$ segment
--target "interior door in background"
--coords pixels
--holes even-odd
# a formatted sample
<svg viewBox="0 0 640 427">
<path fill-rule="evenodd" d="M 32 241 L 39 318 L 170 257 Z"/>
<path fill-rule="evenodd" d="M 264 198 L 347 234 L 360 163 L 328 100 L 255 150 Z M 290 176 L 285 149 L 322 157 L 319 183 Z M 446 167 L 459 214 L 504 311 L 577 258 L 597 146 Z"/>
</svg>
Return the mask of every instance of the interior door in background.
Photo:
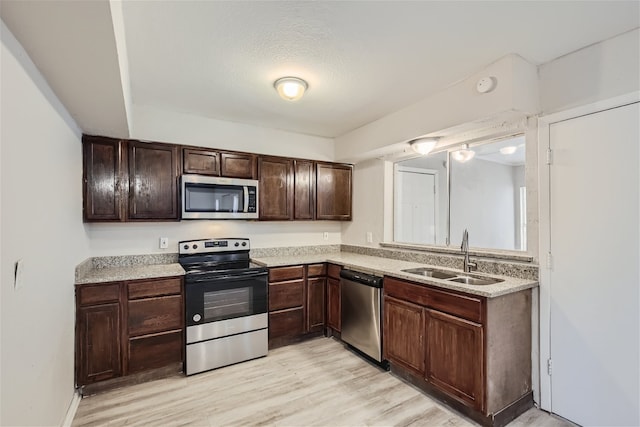
<svg viewBox="0 0 640 427">
<path fill-rule="evenodd" d="M 553 266 L 549 275 L 550 297 L 550 351 L 552 364 L 551 385 L 551 411 L 580 425 L 640 425 L 640 361 L 639 246 L 639 104 L 636 103 L 551 124 L 549 138 L 553 161 L 550 167 L 550 245 Z"/>
<path fill-rule="evenodd" d="M 394 233 L 394 241 L 405 243 L 436 244 L 437 204 L 437 196 L 438 180 L 437 171 L 432 170 L 406 167 L 396 165 L 394 180 L 396 187 L 394 205 L 394 214 L 396 218 Z"/>
</svg>

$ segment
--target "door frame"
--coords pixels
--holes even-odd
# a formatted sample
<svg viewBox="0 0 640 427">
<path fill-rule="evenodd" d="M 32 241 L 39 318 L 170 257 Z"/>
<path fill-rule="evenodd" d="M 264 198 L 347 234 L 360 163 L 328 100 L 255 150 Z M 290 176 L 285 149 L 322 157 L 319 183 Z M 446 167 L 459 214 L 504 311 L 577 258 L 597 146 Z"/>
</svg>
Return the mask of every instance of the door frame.
<svg viewBox="0 0 640 427">
<path fill-rule="evenodd" d="M 548 257 L 551 248 L 550 221 L 551 216 L 550 195 L 550 169 L 546 161 L 547 155 L 547 150 L 550 146 L 550 128 L 552 124 L 576 118 L 640 101 L 640 91 L 635 91 L 627 94 L 603 100 L 540 117 L 538 121 L 538 161 L 539 215 L 539 314 L 539 395 L 534 394 L 534 400 L 538 402 L 541 409 L 552 412 L 551 377 L 548 373 L 547 363 L 551 356 L 550 348 L 551 306 L 551 293 L 550 272 L 553 267 L 552 262 Z"/>
<path fill-rule="evenodd" d="M 432 169 L 404 166 L 394 164 L 393 179 L 394 184 L 393 217 L 394 218 L 392 231 L 393 241 L 396 242 L 396 225 L 395 221 L 398 216 L 398 206 L 397 201 L 399 186 L 398 174 L 401 172 L 405 172 L 427 174 L 434 176 L 434 184 L 435 188 L 434 197 L 434 221 L 435 225 L 434 236 L 435 243 L 437 245 L 439 217 L 439 196 L 440 192 L 439 187 L 439 171 Z"/>
</svg>

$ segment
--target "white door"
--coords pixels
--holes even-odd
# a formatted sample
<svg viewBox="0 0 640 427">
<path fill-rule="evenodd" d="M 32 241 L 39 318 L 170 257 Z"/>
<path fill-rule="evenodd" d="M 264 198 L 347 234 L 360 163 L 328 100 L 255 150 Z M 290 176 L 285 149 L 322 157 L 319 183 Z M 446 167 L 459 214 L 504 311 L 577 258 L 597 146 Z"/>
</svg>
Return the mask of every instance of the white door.
<svg viewBox="0 0 640 427">
<path fill-rule="evenodd" d="M 550 352 L 552 364 L 551 385 L 551 411 L 576 423 L 587 426 L 640 425 L 640 299 L 639 196 L 640 190 L 639 159 L 639 104 L 636 103 L 552 124 L 549 137 L 553 160 L 550 169 L 550 244 L 552 263 L 550 275 Z"/>
<path fill-rule="evenodd" d="M 395 242 L 429 244 L 436 244 L 436 175 L 434 171 L 405 167 L 396 167 L 395 174 L 395 216 L 396 214 L 394 237 Z"/>
</svg>

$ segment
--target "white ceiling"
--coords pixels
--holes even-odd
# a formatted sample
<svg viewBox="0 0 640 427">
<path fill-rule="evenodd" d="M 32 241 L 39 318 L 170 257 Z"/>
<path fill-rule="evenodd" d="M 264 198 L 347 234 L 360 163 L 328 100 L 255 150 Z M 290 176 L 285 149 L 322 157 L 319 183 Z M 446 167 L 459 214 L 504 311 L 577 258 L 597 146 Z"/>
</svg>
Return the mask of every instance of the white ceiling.
<svg viewBox="0 0 640 427">
<path fill-rule="evenodd" d="M 575 50 L 640 26 L 640 2 L 635 1 L 440 1 L 314 1 L 263 2 L 259 1 L 126 1 L 114 4 L 122 8 L 129 77 L 124 92 L 130 89 L 132 104 L 328 137 L 336 137 L 411 104 L 470 75 L 506 54 L 516 53 L 535 64 L 544 63 Z M 95 121 L 100 119 L 100 109 L 93 94 L 85 93 L 84 102 L 67 105 L 61 92 L 73 91 L 78 78 L 95 85 L 121 77 L 110 49 L 115 45 L 114 36 L 74 25 L 74 15 L 51 17 L 52 4 L 64 4 L 66 8 L 80 7 L 81 3 L 108 4 L 105 0 L 81 2 L 2 0 L 2 18 L 49 80 L 48 69 L 64 68 L 68 57 L 57 53 L 82 58 L 86 51 L 75 52 L 64 47 L 70 37 L 59 38 L 55 31 L 75 31 L 75 38 L 89 41 L 95 48 L 91 58 L 109 58 L 103 71 L 68 69 L 67 83 L 50 83 L 85 132 L 94 133 Z M 274 79 L 291 74 L 309 81 L 309 89 L 303 100 L 293 103 L 280 100 L 272 86 Z M 124 106 L 122 86 L 115 104 Z M 93 113 L 93 122 L 83 117 Z"/>
</svg>

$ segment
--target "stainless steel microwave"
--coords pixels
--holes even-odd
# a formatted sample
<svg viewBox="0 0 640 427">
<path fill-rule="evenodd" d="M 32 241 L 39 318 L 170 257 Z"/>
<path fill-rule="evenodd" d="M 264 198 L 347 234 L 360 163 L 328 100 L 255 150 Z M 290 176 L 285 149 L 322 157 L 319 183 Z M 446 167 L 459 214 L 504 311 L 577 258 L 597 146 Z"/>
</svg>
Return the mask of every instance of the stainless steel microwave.
<svg viewBox="0 0 640 427">
<path fill-rule="evenodd" d="M 230 178 L 186 174 L 181 176 L 181 189 L 182 219 L 258 219 L 258 181 L 254 180 Z"/>
</svg>

